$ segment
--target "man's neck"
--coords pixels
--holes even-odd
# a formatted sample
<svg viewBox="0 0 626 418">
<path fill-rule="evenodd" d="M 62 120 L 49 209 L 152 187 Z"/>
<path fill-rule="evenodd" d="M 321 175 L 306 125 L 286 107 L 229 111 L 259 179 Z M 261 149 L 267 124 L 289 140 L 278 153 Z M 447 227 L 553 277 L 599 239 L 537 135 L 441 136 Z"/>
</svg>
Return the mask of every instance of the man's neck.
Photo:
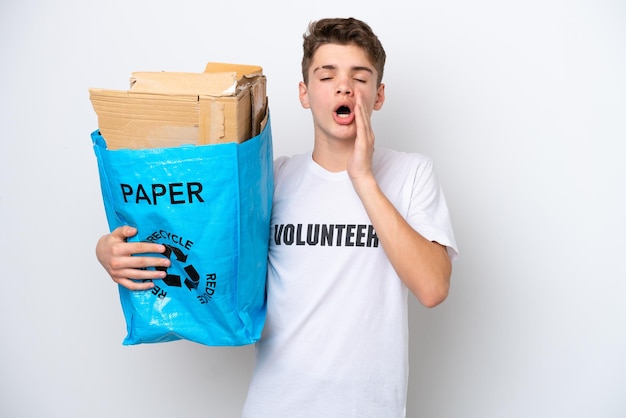
<svg viewBox="0 0 626 418">
<path fill-rule="evenodd" d="M 349 160 L 352 155 L 354 148 L 354 141 L 339 141 L 335 140 L 331 141 L 325 140 L 318 140 L 316 137 L 312 156 L 314 161 L 323 168 L 331 172 L 338 172 L 345 171 Z"/>
</svg>

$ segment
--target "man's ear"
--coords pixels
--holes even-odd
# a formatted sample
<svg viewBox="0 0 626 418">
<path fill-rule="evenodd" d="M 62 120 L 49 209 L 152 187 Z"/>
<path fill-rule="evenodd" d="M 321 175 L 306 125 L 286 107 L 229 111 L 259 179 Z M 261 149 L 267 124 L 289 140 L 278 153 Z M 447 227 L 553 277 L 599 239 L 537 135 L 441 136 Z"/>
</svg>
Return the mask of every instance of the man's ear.
<svg viewBox="0 0 626 418">
<path fill-rule="evenodd" d="M 311 107 L 310 106 L 308 96 L 308 90 L 306 85 L 302 80 L 299 84 L 299 99 L 303 108 L 307 109 Z"/>
<path fill-rule="evenodd" d="M 381 84 L 378 88 L 375 101 L 374 103 L 373 110 L 380 110 L 382 107 L 384 103 L 385 99 L 385 94 L 384 89 L 385 91 L 385 86 L 382 82 Z"/>
</svg>

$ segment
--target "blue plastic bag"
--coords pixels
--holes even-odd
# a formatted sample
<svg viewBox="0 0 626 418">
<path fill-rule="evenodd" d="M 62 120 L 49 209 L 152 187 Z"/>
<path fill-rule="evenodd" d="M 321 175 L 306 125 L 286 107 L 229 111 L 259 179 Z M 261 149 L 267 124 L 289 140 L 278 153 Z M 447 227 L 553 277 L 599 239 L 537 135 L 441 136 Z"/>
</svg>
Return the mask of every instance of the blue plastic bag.
<svg viewBox="0 0 626 418">
<path fill-rule="evenodd" d="M 172 260 L 165 280 L 154 280 L 155 288 L 145 291 L 131 291 L 119 285 L 120 300 L 128 329 L 123 345 L 163 342 L 184 339 L 211 346 L 234 346 L 254 343 L 260 338 L 266 311 L 265 287 L 273 184 L 273 160 L 270 120 L 261 134 L 240 144 L 233 143 L 138 150 L 108 150 L 104 139 L 97 130 L 91 134 L 97 161 L 105 210 L 110 230 L 123 225 L 136 226 L 139 233 L 131 240 L 156 242 L 167 246 L 165 255 Z"/>
</svg>

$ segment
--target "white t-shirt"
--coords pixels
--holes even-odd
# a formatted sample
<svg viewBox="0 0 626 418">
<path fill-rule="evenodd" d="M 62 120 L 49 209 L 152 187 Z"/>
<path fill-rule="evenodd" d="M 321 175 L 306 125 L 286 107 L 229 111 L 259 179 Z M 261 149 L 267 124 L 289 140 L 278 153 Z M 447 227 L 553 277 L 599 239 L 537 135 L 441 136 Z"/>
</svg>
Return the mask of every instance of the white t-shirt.
<svg viewBox="0 0 626 418">
<path fill-rule="evenodd" d="M 245 418 L 405 417 L 408 373 L 408 345 L 407 290 L 389 262 L 346 172 L 332 173 L 316 164 L 308 153 L 288 158 L 281 158 L 275 161 L 275 186 L 271 226 L 267 291 L 268 295 L 267 321 L 257 349 L 257 361 L 243 414 Z M 444 196 L 437 181 L 430 160 L 424 156 L 377 148 L 374 153 L 373 170 L 383 192 L 415 229 L 427 238 L 447 246 L 452 259 L 456 257 L 456 245 Z"/>
</svg>

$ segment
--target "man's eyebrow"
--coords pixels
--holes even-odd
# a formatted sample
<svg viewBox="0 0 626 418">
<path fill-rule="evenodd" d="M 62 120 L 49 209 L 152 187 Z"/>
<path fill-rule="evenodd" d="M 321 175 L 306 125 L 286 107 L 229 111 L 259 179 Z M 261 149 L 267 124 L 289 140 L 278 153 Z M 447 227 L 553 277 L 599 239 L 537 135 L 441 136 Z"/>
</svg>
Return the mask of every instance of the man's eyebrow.
<svg viewBox="0 0 626 418">
<path fill-rule="evenodd" d="M 317 67 L 313 70 L 313 74 L 319 70 L 330 70 L 334 71 L 338 69 L 339 68 L 335 65 L 329 64 L 328 65 L 324 65 Z M 365 71 L 370 73 L 373 74 L 373 70 L 369 67 L 365 66 L 355 66 L 351 67 L 351 72 L 354 72 Z"/>
<path fill-rule="evenodd" d="M 370 73 L 373 74 L 373 70 L 369 67 L 365 66 L 355 66 L 351 68 L 351 71 L 354 72 L 365 71 Z"/>
<path fill-rule="evenodd" d="M 324 65 L 317 67 L 313 70 L 314 73 L 319 70 L 337 70 L 337 66 L 328 64 L 329 65 Z"/>
</svg>

